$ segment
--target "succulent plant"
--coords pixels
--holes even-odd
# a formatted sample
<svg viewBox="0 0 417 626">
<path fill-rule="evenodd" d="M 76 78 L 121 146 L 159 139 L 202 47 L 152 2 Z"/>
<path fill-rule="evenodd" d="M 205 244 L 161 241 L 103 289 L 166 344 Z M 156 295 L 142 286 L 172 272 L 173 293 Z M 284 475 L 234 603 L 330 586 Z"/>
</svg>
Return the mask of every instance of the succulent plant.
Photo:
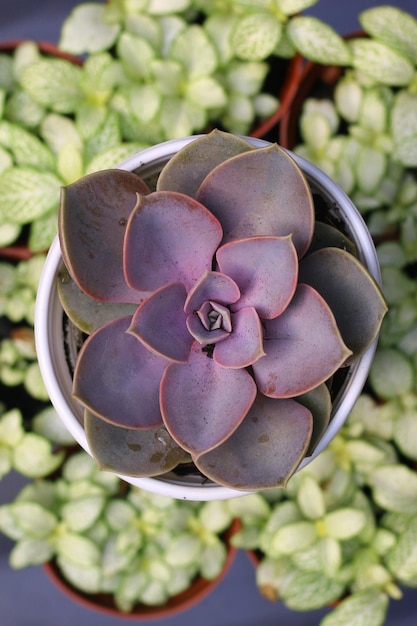
<svg viewBox="0 0 417 626">
<path fill-rule="evenodd" d="M 353 245 L 333 227 L 315 219 L 314 198 L 304 174 L 289 154 L 274 143 L 257 149 L 244 139 L 216 130 L 189 143 L 163 167 L 153 191 L 136 173 L 110 169 L 87 176 L 63 189 L 59 220 L 61 251 L 66 268 L 58 278 L 60 298 L 70 319 L 90 335 L 83 344 L 75 365 L 73 395 L 85 408 L 85 428 L 91 449 L 101 468 L 135 476 L 156 476 L 192 460 L 201 473 L 218 484 L 251 491 L 284 486 L 306 454 L 312 452 L 331 418 L 330 382 L 335 372 L 359 358 L 375 338 L 387 307 L 377 284 L 355 256 L 345 249 Z M 89 307 L 106 311 L 95 329 Z"/>
</svg>

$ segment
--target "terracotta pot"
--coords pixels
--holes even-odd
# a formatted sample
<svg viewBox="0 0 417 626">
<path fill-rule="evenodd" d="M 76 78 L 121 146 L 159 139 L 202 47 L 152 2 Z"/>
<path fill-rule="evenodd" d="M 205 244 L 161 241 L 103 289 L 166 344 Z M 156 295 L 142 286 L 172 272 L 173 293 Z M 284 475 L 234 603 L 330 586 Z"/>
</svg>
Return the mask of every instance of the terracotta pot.
<svg viewBox="0 0 417 626">
<path fill-rule="evenodd" d="M 69 598 L 86 608 L 111 616 L 129 620 L 156 620 L 169 617 L 190 609 L 201 601 L 219 585 L 230 569 L 235 558 L 237 550 L 230 544 L 229 539 L 235 530 L 235 522 L 233 522 L 229 530 L 225 533 L 224 538 L 228 548 L 227 557 L 223 569 L 219 576 L 213 580 L 207 580 L 200 576 L 192 584 L 189 588 L 177 595 L 170 598 L 163 606 L 152 606 L 139 603 L 135 605 L 131 612 L 126 613 L 117 608 L 112 595 L 108 594 L 89 594 L 81 591 L 70 584 L 63 576 L 56 562 L 52 561 L 44 564 L 43 569 L 51 581 Z"/>
</svg>

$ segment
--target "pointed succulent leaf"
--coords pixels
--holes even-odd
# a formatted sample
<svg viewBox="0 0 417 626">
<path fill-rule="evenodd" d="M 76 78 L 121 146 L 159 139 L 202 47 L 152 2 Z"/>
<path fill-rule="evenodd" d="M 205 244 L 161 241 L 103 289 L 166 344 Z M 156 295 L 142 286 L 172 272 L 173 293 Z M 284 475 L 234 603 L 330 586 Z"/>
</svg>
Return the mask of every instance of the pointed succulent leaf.
<svg viewBox="0 0 417 626">
<path fill-rule="evenodd" d="M 312 429 L 312 417 L 310 411 L 294 400 L 275 400 L 258 394 L 257 398 L 242 423 L 226 441 L 212 450 L 200 455 L 194 460 L 198 468 L 207 476 L 218 483 L 235 489 L 251 491 L 285 486 L 289 478 L 294 472 L 303 458 L 310 440 Z"/>
<path fill-rule="evenodd" d="M 190 314 L 197 310 L 203 305 L 205 301 L 213 301 L 218 302 L 224 305 L 229 305 L 235 303 L 240 297 L 240 290 L 234 281 L 228 276 L 220 272 L 206 271 L 189 292 L 184 307 L 186 314 Z"/>
<path fill-rule="evenodd" d="M 177 362 L 186 362 L 190 351 L 193 340 L 187 329 L 186 322 L 186 316 L 184 312 L 184 304 L 186 296 L 186 291 L 183 283 L 173 283 L 152 293 L 137 309 L 128 332 L 137 337 L 144 345 L 155 353 Z"/>
<path fill-rule="evenodd" d="M 246 415 L 256 396 L 256 386 L 251 376 L 243 369 L 229 369 L 219 366 L 196 342 L 192 349 L 188 363 L 184 365 L 174 363 L 167 368 L 161 381 L 161 409 L 165 426 L 173 438 L 187 451 L 198 454 L 220 444 L 237 428 Z"/>
<path fill-rule="evenodd" d="M 220 270 L 232 278 L 238 284 L 241 294 L 240 299 L 232 308 L 237 311 L 244 307 L 254 307 L 258 313 L 260 317 L 269 319 L 279 316 L 288 305 L 292 298 L 296 288 L 298 275 L 298 263 L 297 254 L 290 236 L 284 237 L 265 237 L 249 238 L 226 244 L 217 251 L 216 256 Z"/>
<path fill-rule="evenodd" d="M 57 289 L 59 298 L 62 306 L 66 314 L 75 326 L 85 333 L 90 334 L 95 330 L 112 320 L 128 315 L 133 315 L 137 308 L 137 304 L 110 302 L 102 302 L 92 298 L 83 292 L 71 278 L 65 266 L 63 264 L 57 275 Z M 148 293 L 143 293 L 144 297 Z"/>
<path fill-rule="evenodd" d="M 331 411 L 332 407 L 331 396 L 329 391 L 327 385 L 323 383 L 310 391 L 302 395 L 297 397 L 297 401 L 304 406 L 309 409 L 313 416 L 313 431 L 309 447 L 306 456 L 311 455 L 328 426 L 331 416 Z"/>
<path fill-rule="evenodd" d="M 344 341 L 353 353 L 349 361 L 357 358 L 364 353 L 378 334 L 383 318 L 387 310 L 384 298 L 376 282 L 359 261 L 346 251 L 335 248 L 328 248 L 319 250 L 305 258 L 300 264 L 300 281 L 309 284 L 321 294 L 332 310 Z"/>
<path fill-rule="evenodd" d="M 252 364 L 265 354 L 263 350 L 263 332 L 261 322 L 255 308 L 251 307 L 245 307 L 236 312 L 231 315 L 232 331 L 228 337 L 218 343 L 215 348 L 213 356 L 215 362 L 226 368 L 245 368 Z"/>
<path fill-rule="evenodd" d="M 159 386 L 163 372 L 169 361 L 150 352 L 137 338 L 126 332 L 130 326 L 132 317 L 128 316 L 113 321 L 102 327 L 90 336 L 83 345 L 78 357 L 74 374 L 73 395 L 86 407 L 102 418 L 116 425 L 132 428 L 148 428 L 160 426 L 162 422 L 159 406 Z"/>
<path fill-rule="evenodd" d="M 195 200 L 177 192 L 162 191 L 139 197 L 137 204 L 128 222 L 124 247 L 124 263 L 126 279 L 132 288 L 152 291 L 172 282 L 183 282 L 188 291 L 204 272 L 212 266 L 212 258 L 222 236 L 222 229 L 218 220 L 203 206 Z"/>
<path fill-rule="evenodd" d="M 247 141 L 239 137 L 215 129 L 211 132 L 193 141 L 172 157 L 162 170 L 158 179 L 157 190 L 169 190 L 181 192 L 194 198 L 200 184 L 211 170 L 220 163 L 236 155 L 254 149 Z"/>
<path fill-rule="evenodd" d="M 303 394 L 321 384 L 340 368 L 351 353 L 343 342 L 331 310 L 319 293 L 306 284 L 298 287 L 291 303 L 280 317 L 270 320 L 265 320 L 264 345 L 266 356 L 258 360 L 253 366 L 256 381 L 261 392 L 272 398 L 287 398 Z"/>
<path fill-rule="evenodd" d="M 188 460 L 188 456 L 173 440 L 163 426 L 142 430 L 126 428 L 107 423 L 86 409 L 84 421 L 87 439 L 93 455 L 99 465 L 100 469 L 130 476 L 156 476 L 171 470 L 180 463 Z"/>
<path fill-rule="evenodd" d="M 147 186 L 137 174 L 114 169 L 93 173 L 63 188 L 59 217 L 59 231 L 62 255 L 69 272 L 76 283 L 85 293 L 99 300 L 122 302 L 140 302 L 143 296 L 127 286 L 124 278 L 122 250 L 127 221 L 136 204 L 137 193 L 144 194 L 150 192 Z"/>
<path fill-rule="evenodd" d="M 196 196 L 220 221 L 223 227 L 224 235 L 223 243 L 252 236 L 275 236 L 284 237 L 291 235 L 295 247 L 300 258 L 305 252 L 311 241 L 314 224 L 314 208 L 312 196 L 307 182 L 299 167 L 287 152 L 277 145 L 273 145 L 250 151 L 231 158 L 214 168 L 201 184 Z"/>
</svg>

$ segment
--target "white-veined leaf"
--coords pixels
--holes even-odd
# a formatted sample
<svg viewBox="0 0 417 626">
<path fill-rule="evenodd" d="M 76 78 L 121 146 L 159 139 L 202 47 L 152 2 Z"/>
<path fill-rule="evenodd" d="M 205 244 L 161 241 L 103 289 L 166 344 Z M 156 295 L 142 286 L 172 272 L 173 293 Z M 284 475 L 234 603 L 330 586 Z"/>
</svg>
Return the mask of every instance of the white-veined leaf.
<svg viewBox="0 0 417 626">
<path fill-rule="evenodd" d="M 368 477 L 368 481 L 373 491 L 373 495 L 375 500 L 378 505 L 387 510 L 407 514 L 413 514 L 417 513 L 417 473 L 406 466 L 397 464 L 398 465 L 387 465 L 376 468 L 374 472 Z"/>
<path fill-rule="evenodd" d="M 15 164 L 21 167 L 29 167 L 43 171 L 54 171 L 55 165 L 53 154 L 45 144 L 40 139 L 30 132 L 16 124 L 4 120 L 0 122 L 0 144 L 6 148 L 14 157 Z"/>
<path fill-rule="evenodd" d="M 279 43 L 283 30 L 283 25 L 268 12 L 254 12 L 243 15 L 235 24 L 231 36 L 231 46 L 236 56 L 241 59 L 251 61 L 260 61 L 266 59 L 274 50 Z"/>
<path fill-rule="evenodd" d="M 10 553 L 10 564 L 12 568 L 19 569 L 48 562 L 53 557 L 54 551 L 52 544 L 46 540 L 40 539 L 29 539 L 31 538 L 18 541 Z"/>
<path fill-rule="evenodd" d="M 34 169 L 15 167 L 0 173 L 0 219 L 21 224 L 29 222 L 49 212 L 59 204 L 59 198 L 62 181 L 50 173 L 37 171 Z"/>
<path fill-rule="evenodd" d="M 348 46 L 341 36 L 331 27 L 315 17 L 309 16 L 297 16 L 289 21 L 287 27 L 287 34 L 290 40 L 303 56 L 318 63 L 327 64 L 348 65 L 351 60 L 351 56 Z"/>
<path fill-rule="evenodd" d="M 383 43 L 365 38 L 357 38 L 349 41 L 349 45 L 352 55 L 352 62 L 354 67 L 362 72 L 363 74 L 380 83 L 391 86 L 404 86 L 409 84 L 413 78 L 414 74 L 414 66 L 408 59 Z"/>
<path fill-rule="evenodd" d="M 116 40 L 121 28 L 118 23 L 107 23 L 105 17 L 107 8 L 105 4 L 82 3 L 74 8 L 63 24 L 59 46 L 63 50 L 75 54 L 93 53 L 99 51 L 106 50 L 112 47 Z"/>
<path fill-rule="evenodd" d="M 353 594 L 344 600 L 330 613 L 321 621 L 321 626 L 344 626 L 348 624 L 351 626 L 380 626 L 384 623 L 388 606 L 388 596 L 377 589 L 372 589 Z"/>
<path fill-rule="evenodd" d="M 56 58 L 44 58 L 39 61 L 28 66 L 23 69 L 21 74 L 20 81 L 23 88 L 33 99 L 41 105 L 47 107 L 56 112 L 68 114 L 74 112 L 84 97 L 81 87 L 82 73 L 82 69 L 78 66 L 64 59 Z"/>
<path fill-rule="evenodd" d="M 394 546 L 387 556 L 387 564 L 394 577 L 405 583 L 409 580 L 411 580 L 417 576 L 417 519 L 414 518 L 406 529 L 401 533 Z"/>
<path fill-rule="evenodd" d="M 417 21 L 414 16 L 398 7 L 392 6 L 379 6 L 365 10 L 359 14 L 359 21 L 365 31 L 375 39 L 384 43 L 410 58 L 415 63 L 417 63 Z"/>
</svg>

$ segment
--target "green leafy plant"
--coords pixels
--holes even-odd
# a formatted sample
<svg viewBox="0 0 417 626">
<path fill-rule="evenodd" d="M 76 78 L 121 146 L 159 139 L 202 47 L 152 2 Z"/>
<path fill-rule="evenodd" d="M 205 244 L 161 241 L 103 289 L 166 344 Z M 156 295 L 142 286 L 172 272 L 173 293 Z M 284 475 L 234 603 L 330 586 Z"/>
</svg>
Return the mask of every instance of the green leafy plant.
<svg viewBox="0 0 417 626">
<path fill-rule="evenodd" d="M 261 592 L 271 600 L 279 599 L 295 610 L 310 610 L 336 603 L 336 607 L 321 622 L 322 626 L 371 624 L 377 626 L 384 622 L 390 598 L 401 599 L 400 585 L 416 587 L 416 560 L 413 545 L 417 516 L 417 473 L 410 465 L 417 454 L 406 441 L 405 427 L 409 437 L 417 417 L 415 396 L 393 400 L 379 405 L 369 395 L 363 395 L 352 412 L 346 424 L 323 453 L 291 479 L 285 492 L 267 500 L 262 493 L 229 504 L 240 517 L 242 528 L 233 538 L 234 545 L 257 552 L 256 580 Z"/>
<path fill-rule="evenodd" d="M 147 145 L 145 141 L 124 142 L 117 113 L 106 108 L 106 99 L 101 95 L 100 72 L 103 68 L 98 59 L 87 61 L 81 66 L 66 58 L 55 57 L 32 42 L 24 42 L 13 51 L 0 53 L 0 89 L 3 105 L 0 110 L 0 186 L 2 190 L 0 201 L 0 246 L 6 246 L 16 241 L 20 235 L 25 234 L 30 249 L 35 252 L 47 250 L 55 236 L 60 187 L 91 171 L 115 165 L 136 150 Z M 100 101 L 100 106 L 90 103 Z"/>
<path fill-rule="evenodd" d="M 383 399 L 394 398 L 416 390 L 416 325 L 415 262 L 417 258 L 416 238 L 417 229 L 416 212 L 417 186 L 415 175 L 417 140 L 415 121 L 416 112 L 415 69 L 416 60 L 414 34 L 417 30 L 417 18 L 395 7 L 379 6 L 363 12 L 358 16 L 367 36 L 346 42 L 353 52 L 351 66 L 343 71 L 325 98 L 310 96 L 305 102 L 300 115 L 299 128 L 302 141 L 294 150 L 318 165 L 340 184 L 361 211 L 376 242 L 381 268 L 384 293 L 390 308 L 382 326 L 379 346 L 370 375 L 370 383 L 377 396 Z"/>
<path fill-rule="evenodd" d="M 82 451 L 77 451 L 68 457 L 55 477 L 33 482 L 23 488 L 12 503 L 0 506 L 0 530 L 15 542 L 10 555 L 10 565 L 17 569 L 46 562 L 54 559 L 65 579 L 74 587 L 86 593 L 100 593 L 111 594 L 118 609 L 129 613 L 137 603 L 149 605 L 160 605 L 191 586 L 197 576 L 212 580 L 219 576 L 227 560 L 227 547 L 222 535 L 229 527 L 233 519 L 226 502 L 198 503 L 176 500 L 123 485 L 121 480 L 112 474 L 100 472 L 89 455 Z"/>
<path fill-rule="evenodd" d="M 181 2 L 133 2 L 114 0 L 103 5 L 87 3 L 78 4 L 63 24 L 60 43 L 61 49 L 77 54 L 89 53 L 89 58 L 108 58 L 107 74 L 113 78 L 114 93 L 108 99 L 108 105 L 120 112 L 127 135 L 134 139 L 148 139 L 152 144 L 217 127 L 235 133 L 248 134 L 256 121 L 271 115 L 278 105 L 276 95 L 279 89 L 279 72 L 274 74 L 275 60 L 292 58 L 301 47 L 303 54 L 327 59 L 334 58 L 335 48 L 344 50 L 345 43 L 332 29 L 318 20 L 311 27 L 311 18 L 293 18 L 294 14 L 315 4 L 318 0 L 275 0 L 271 2 L 206 2 L 188 0 Z M 274 90 L 271 94 L 264 86 L 267 75 Z M 307 44 L 303 33 L 308 27 L 311 35 Z"/>
</svg>

